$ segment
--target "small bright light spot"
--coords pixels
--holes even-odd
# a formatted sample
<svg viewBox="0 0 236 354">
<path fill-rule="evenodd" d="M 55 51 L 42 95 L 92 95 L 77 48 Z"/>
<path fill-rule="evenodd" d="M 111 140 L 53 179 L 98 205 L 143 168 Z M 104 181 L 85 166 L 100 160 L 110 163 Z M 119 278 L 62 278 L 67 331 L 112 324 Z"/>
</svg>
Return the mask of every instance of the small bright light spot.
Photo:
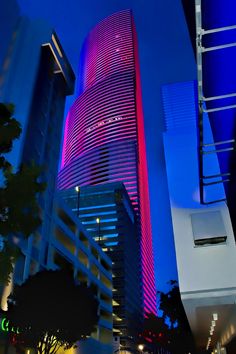
<svg viewBox="0 0 236 354">
<path fill-rule="evenodd" d="M 96 221 L 99 225 L 100 221 L 100 218 L 96 218 Z"/>
<path fill-rule="evenodd" d="M 216 321 L 218 320 L 218 314 L 217 313 L 213 313 L 213 320 Z"/>
<path fill-rule="evenodd" d="M 138 347 L 138 348 L 141 352 L 144 348 L 144 345 L 143 344 L 139 344 Z"/>
<path fill-rule="evenodd" d="M 80 191 L 80 187 L 78 186 L 76 186 L 75 189 L 76 192 L 79 192 Z"/>
</svg>

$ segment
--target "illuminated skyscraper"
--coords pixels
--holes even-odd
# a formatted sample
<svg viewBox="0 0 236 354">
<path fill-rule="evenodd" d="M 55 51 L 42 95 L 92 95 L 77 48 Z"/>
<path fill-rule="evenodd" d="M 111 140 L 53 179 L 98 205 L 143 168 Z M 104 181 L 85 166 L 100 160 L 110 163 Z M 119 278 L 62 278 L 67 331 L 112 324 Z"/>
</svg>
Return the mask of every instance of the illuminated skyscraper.
<svg viewBox="0 0 236 354">
<path fill-rule="evenodd" d="M 131 203 L 127 192 L 123 184 L 119 182 L 114 182 L 92 186 L 83 186 L 76 192 L 74 188 L 65 190 L 59 193 L 66 202 L 70 209 L 78 216 L 84 227 L 112 261 L 113 289 L 113 327 L 114 341 L 116 345 L 120 344 L 123 351 L 135 354 L 139 340 L 138 335 L 141 332 L 143 316 L 140 278 L 139 255 L 139 246 L 136 221 Z M 95 267 L 93 267 L 94 275 L 97 276 L 97 272 Z"/>
<path fill-rule="evenodd" d="M 70 110 L 66 120 L 65 127 L 61 169 L 59 176 L 59 189 L 68 189 L 76 186 L 95 185 L 110 182 L 123 182 L 127 190 L 135 211 L 140 228 L 140 253 L 143 295 L 143 308 L 146 313 L 151 312 L 156 313 L 156 293 L 154 275 L 152 240 L 149 201 L 147 167 L 144 128 L 141 94 L 140 72 L 139 70 L 137 40 L 133 17 L 130 10 L 125 10 L 114 14 L 103 20 L 90 32 L 85 41 L 82 50 L 80 66 L 78 97 Z"/>
</svg>

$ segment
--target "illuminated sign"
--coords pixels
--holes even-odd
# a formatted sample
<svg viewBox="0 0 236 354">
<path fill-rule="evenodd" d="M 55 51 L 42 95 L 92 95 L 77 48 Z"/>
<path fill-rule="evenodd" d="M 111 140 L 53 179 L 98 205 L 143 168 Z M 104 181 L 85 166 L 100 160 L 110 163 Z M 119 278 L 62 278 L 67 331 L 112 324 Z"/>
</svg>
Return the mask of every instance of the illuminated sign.
<svg viewBox="0 0 236 354">
<path fill-rule="evenodd" d="M 90 126 L 87 130 L 86 128 L 86 133 L 90 132 L 95 129 L 106 124 L 110 123 L 124 119 L 122 116 L 116 116 L 114 117 L 105 119 L 97 123 L 91 127 Z"/>
<path fill-rule="evenodd" d="M 0 320 L 0 330 L 4 332 L 12 332 L 18 334 L 20 333 L 19 330 L 18 326 L 17 328 L 11 327 L 9 329 L 9 320 L 6 319 L 8 318 L 3 318 L 1 319 Z"/>
</svg>

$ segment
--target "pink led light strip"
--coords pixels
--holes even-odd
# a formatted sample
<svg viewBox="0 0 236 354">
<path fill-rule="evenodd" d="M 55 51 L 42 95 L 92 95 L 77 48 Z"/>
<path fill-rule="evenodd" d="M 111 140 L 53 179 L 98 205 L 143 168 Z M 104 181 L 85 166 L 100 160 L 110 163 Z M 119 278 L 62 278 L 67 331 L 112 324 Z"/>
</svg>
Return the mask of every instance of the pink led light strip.
<svg viewBox="0 0 236 354">
<path fill-rule="evenodd" d="M 96 26 L 90 33 L 84 44 L 84 59 L 81 63 L 80 84 L 80 95 L 71 109 L 66 122 L 62 161 L 62 168 L 59 178 L 61 188 L 68 188 L 78 185 L 100 184 L 105 182 L 120 181 L 126 185 L 132 203 L 137 213 L 140 217 L 141 235 L 140 243 L 141 247 L 142 280 L 144 313 L 152 312 L 156 314 L 156 291 L 155 287 L 151 224 L 149 205 L 148 178 L 147 169 L 145 139 L 142 105 L 140 74 L 138 60 L 137 40 L 133 20 L 130 11 L 122 11 L 109 17 Z M 134 164 L 131 171 L 127 173 L 127 164 L 117 164 L 116 155 L 123 140 L 134 142 L 139 161 L 135 175 Z M 97 161 L 102 161 L 100 167 L 93 158 L 93 152 L 97 154 Z M 103 152 L 110 151 L 106 160 L 103 156 Z M 131 156 L 133 156 L 134 144 L 130 146 Z M 122 117 L 118 122 L 115 117 Z M 101 125 L 101 121 L 109 123 Z M 133 188 L 128 188 L 130 182 Z"/>
</svg>

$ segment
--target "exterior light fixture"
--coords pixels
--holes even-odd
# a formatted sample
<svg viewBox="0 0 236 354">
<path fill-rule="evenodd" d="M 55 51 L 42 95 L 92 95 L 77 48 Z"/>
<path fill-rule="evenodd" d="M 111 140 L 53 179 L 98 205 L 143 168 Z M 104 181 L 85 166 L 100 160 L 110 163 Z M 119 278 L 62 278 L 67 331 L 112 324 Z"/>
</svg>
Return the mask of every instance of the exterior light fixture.
<svg viewBox="0 0 236 354">
<path fill-rule="evenodd" d="M 98 243 L 100 246 L 101 242 L 100 227 L 100 218 L 96 218 L 96 222 L 98 225 Z"/>
<path fill-rule="evenodd" d="M 216 325 L 216 323 L 213 319 L 212 321 L 212 326 L 215 327 Z"/>
<path fill-rule="evenodd" d="M 79 217 L 80 202 L 80 188 L 81 187 L 77 186 L 76 185 L 75 190 L 77 193 L 77 216 Z"/>
<path fill-rule="evenodd" d="M 139 344 L 138 347 L 138 349 L 142 352 L 144 348 L 144 345 L 143 344 Z"/>
<path fill-rule="evenodd" d="M 213 320 L 216 321 L 218 320 L 218 314 L 217 313 L 213 313 Z"/>
</svg>

